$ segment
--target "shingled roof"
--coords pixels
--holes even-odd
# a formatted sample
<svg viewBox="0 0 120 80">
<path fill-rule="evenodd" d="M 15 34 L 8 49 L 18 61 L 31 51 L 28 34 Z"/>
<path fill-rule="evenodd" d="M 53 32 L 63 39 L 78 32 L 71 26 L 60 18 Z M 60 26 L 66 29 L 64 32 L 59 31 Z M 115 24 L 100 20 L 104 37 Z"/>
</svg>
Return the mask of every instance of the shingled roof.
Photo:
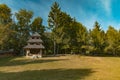
<svg viewBox="0 0 120 80">
<path fill-rule="evenodd" d="M 26 42 L 31 43 L 42 43 L 44 42 L 40 39 L 33 39 L 31 38 Z"/>
<path fill-rule="evenodd" d="M 33 44 L 35 45 L 28 45 L 23 48 L 28 49 L 44 49 L 45 47 L 41 44 L 42 45 L 37 45 Z"/>
<path fill-rule="evenodd" d="M 23 48 L 25 49 L 44 49 L 45 48 L 42 44 L 43 42 L 40 37 L 41 37 L 36 31 L 35 34 L 33 34 L 27 42 L 28 42 L 28 45 Z M 32 38 L 33 37 L 35 38 Z M 32 44 L 31 45 L 31 43 L 32 43 Z M 37 45 L 37 43 L 38 43 L 38 44 Z"/>
</svg>

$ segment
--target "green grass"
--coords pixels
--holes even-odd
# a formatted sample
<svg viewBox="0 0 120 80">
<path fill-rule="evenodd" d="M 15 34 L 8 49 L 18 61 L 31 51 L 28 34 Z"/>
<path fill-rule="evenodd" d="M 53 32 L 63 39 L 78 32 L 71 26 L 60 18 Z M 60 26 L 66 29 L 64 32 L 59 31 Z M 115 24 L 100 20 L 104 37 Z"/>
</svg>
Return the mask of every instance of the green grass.
<svg viewBox="0 0 120 80">
<path fill-rule="evenodd" d="M 120 80 L 120 58 L 118 57 L 95 57 L 85 56 L 69 55 L 69 56 L 51 57 L 46 57 L 39 59 L 31 59 L 23 57 L 14 57 L 0 58 L 0 80 Z"/>
</svg>

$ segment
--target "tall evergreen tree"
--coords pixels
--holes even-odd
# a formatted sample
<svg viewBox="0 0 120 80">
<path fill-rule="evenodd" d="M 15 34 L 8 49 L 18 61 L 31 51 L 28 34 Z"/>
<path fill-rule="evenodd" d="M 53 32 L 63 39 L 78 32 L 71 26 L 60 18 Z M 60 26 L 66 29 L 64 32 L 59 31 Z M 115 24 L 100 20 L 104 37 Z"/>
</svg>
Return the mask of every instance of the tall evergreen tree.
<svg viewBox="0 0 120 80">
<path fill-rule="evenodd" d="M 102 53 L 101 50 L 102 52 L 105 46 L 105 35 L 104 31 L 100 29 L 100 26 L 98 22 L 95 22 L 94 28 L 93 29 L 90 33 L 91 41 L 92 39 L 91 44 L 93 45 L 94 49 L 94 53 Z"/>
<path fill-rule="evenodd" d="M 51 11 L 49 12 L 48 19 L 48 25 L 52 32 L 54 44 L 54 54 L 56 54 L 56 41 L 57 37 L 56 39 L 57 34 L 56 36 L 56 30 L 59 26 L 59 22 L 60 16 L 61 11 L 58 3 L 56 2 L 54 2 L 51 8 Z"/>
<path fill-rule="evenodd" d="M 76 29 L 77 33 L 77 48 L 79 53 L 82 52 L 82 53 L 86 51 L 83 50 L 85 50 L 88 44 L 88 32 L 85 26 L 84 26 L 80 23 L 76 23 L 78 27 L 77 31 Z"/>
<path fill-rule="evenodd" d="M 119 48 L 120 50 L 119 46 L 120 42 L 119 41 L 119 32 L 111 26 L 109 26 L 109 27 L 106 34 L 107 36 L 107 42 L 108 46 L 105 48 L 106 52 L 110 54 L 117 55 L 118 53 Z"/>
</svg>

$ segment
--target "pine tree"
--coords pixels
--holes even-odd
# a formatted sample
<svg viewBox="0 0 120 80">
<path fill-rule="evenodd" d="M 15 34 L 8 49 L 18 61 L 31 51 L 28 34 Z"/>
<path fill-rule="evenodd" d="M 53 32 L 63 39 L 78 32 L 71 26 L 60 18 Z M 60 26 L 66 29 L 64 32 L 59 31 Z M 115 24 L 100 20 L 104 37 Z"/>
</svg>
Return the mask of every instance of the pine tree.
<svg viewBox="0 0 120 80">
<path fill-rule="evenodd" d="M 99 54 L 102 53 L 103 53 L 105 45 L 105 35 L 104 31 L 100 29 L 100 26 L 98 22 L 95 22 L 94 28 L 93 29 L 90 33 L 91 41 L 92 39 L 91 43 L 94 48 L 93 53 L 98 53 L 96 54 L 100 53 Z"/>
<path fill-rule="evenodd" d="M 117 55 L 117 53 L 119 49 L 119 43 L 120 45 L 119 38 L 119 32 L 111 26 L 109 26 L 109 27 L 106 34 L 107 36 L 107 43 L 108 45 L 105 49 L 106 53 L 110 54 Z"/>
<path fill-rule="evenodd" d="M 53 37 L 52 37 L 54 44 L 54 54 L 56 54 L 56 43 L 57 45 L 56 40 L 57 39 L 56 36 L 57 38 L 56 30 L 59 26 L 60 15 L 61 11 L 58 3 L 56 2 L 54 2 L 51 8 L 51 11 L 49 12 L 48 19 L 48 25 L 52 32 Z"/>
</svg>

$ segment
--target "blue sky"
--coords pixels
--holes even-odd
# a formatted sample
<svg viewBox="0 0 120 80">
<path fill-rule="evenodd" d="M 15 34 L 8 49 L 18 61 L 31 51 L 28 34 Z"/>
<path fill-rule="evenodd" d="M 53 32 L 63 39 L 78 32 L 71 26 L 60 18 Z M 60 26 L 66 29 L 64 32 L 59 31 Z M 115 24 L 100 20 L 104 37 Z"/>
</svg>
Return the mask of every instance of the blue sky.
<svg viewBox="0 0 120 80">
<path fill-rule="evenodd" d="M 6 4 L 11 8 L 12 12 L 13 13 L 14 13 L 21 9 L 21 8 L 29 10 L 32 10 L 34 13 L 34 17 L 39 16 L 43 18 L 43 24 L 46 25 L 47 25 L 47 20 L 51 5 L 52 5 L 54 1 L 55 3 L 55 1 L 59 3 L 60 6 L 62 11 L 66 12 L 72 16 L 70 17 L 75 17 L 77 21 L 81 22 L 84 25 L 89 29 L 92 29 L 95 21 L 98 21 L 100 24 L 102 28 L 102 29 L 107 30 L 109 25 L 111 25 L 117 29 L 120 29 L 120 4 L 119 6 L 120 0 L 0 0 L 0 4 Z"/>
</svg>

